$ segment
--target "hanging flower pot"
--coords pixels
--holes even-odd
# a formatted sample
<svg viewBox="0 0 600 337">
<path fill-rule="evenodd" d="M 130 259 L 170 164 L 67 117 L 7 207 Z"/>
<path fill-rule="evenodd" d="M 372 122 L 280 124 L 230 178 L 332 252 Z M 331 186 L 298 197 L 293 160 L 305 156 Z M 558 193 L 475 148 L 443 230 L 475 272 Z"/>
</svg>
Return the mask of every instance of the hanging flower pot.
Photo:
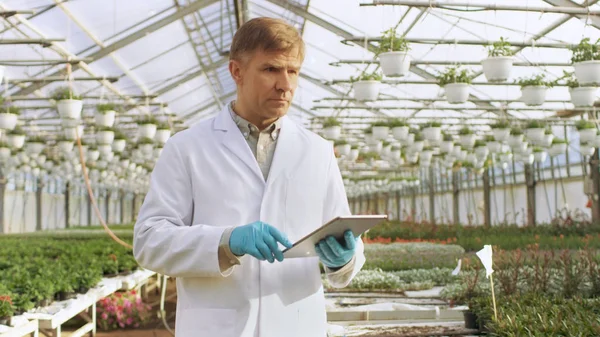
<svg viewBox="0 0 600 337">
<path fill-rule="evenodd" d="M 543 163 L 546 159 L 547 157 L 547 153 L 543 148 L 539 147 L 534 147 L 533 150 L 534 161 L 539 163 Z"/>
<path fill-rule="evenodd" d="M 64 131 L 64 134 L 65 138 L 72 140 L 76 140 L 78 137 L 82 138 L 84 134 L 84 130 L 85 126 L 83 125 L 79 125 L 75 127 L 65 127 L 63 131 Z"/>
<path fill-rule="evenodd" d="M 556 156 L 561 155 L 566 153 L 568 144 L 567 144 L 566 140 L 562 139 L 554 138 L 551 146 L 549 150 L 549 154 L 552 156 Z"/>
<path fill-rule="evenodd" d="M 138 123 L 138 134 L 139 138 L 148 138 L 152 139 L 155 137 L 158 123 L 154 117 L 150 116 L 146 116 L 139 120 Z"/>
<path fill-rule="evenodd" d="M 9 145 L 5 143 L 1 143 L 0 141 L 0 161 L 2 162 L 6 162 L 11 156 L 11 151 Z"/>
<path fill-rule="evenodd" d="M 555 137 L 551 130 L 550 129 L 546 129 L 545 132 L 545 136 L 544 134 L 543 141 L 539 145 L 546 148 L 551 146 Z"/>
<path fill-rule="evenodd" d="M 57 142 L 57 146 L 59 150 L 63 153 L 70 153 L 73 151 L 74 147 L 75 144 L 74 144 L 73 140 L 69 140 L 65 137 L 60 139 Z"/>
<path fill-rule="evenodd" d="M 360 152 L 358 148 L 358 146 L 352 146 L 351 148 L 351 152 L 348 159 L 353 162 L 357 160 L 359 156 Z"/>
<path fill-rule="evenodd" d="M 422 151 L 425 145 L 424 138 L 422 134 L 420 133 L 416 133 L 418 134 L 414 134 L 414 142 L 409 146 L 410 150 L 414 152 L 418 152 Z"/>
<path fill-rule="evenodd" d="M 472 130 L 471 130 L 466 126 L 459 130 L 459 141 L 462 146 L 466 148 L 473 148 L 473 147 L 475 143 L 476 139 L 475 135 Z"/>
<path fill-rule="evenodd" d="M 116 116 L 115 105 L 111 103 L 107 103 L 105 104 L 100 104 L 96 106 L 96 111 L 94 115 L 95 123 L 96 126 L 99 127 L 112 128 L 114 125 Z"/>
<path fill-rule="evenodd" d="M 510 123 L 506 120 L 498 120 L 497 122 L 491 125 L 492 133 L 495 141 L 502 142 L 506 142 L 508 139 L 510 135 Z"/>
<path fill-rule="evenodd" d="M 111 128 L 103 127 L 97 131 L 96 136 L 96 143 L 102 145 L 109 145 L 113 143 L 115 135 L 114 131 Z"/>
<path fill-rule="evenodd" d="M 330 140 L 338 140 L 341 135 L 341 122 L 334 117 L 327 117 L 323 122 L 323 137 Z"/>
<path fill-rule="evenodd" d="M 571 101 L 575 107 L 590 107 L 594 105 L 596 99 L 597 87 L 576 87 L 574 88 L 570 88 L 569 90 Z"/>
<path fill-rule="evenodd" d="M 446 134 L 444 135 L 443 136 L 443 140 L 439 143 L 440 152 L 445 153 L 450 153 L 452 150 L 454 146 L 454 143 L 452 135 Z"/>
<path fill-rule="evenodd" d="M 390 128 L 393 136 L 395 140 L 403 141 L 407 139 L 408 137 L 409 132 L 409 128 L 408 124 L 404 121 L 399 119 L 395 119 L 390 122 L 389 125 Z"/>
<path fill-rule="evenodd" d="M 500 161 L 503 163 L 510 163 L 512 161 L 513 155 L 513 154 L 509 152 L 505 152 L 500 154 Z"/>
<path fill-rule="evenodd" d="M 483 71 L 486 78 L 489 82 L 502 82 L 508 80 L 510 76 L 514 61 L 513 57 L 507 56 L 499 56 L 497 57 L 489 57 L 483 60 L 482 63 Z"/>
<path fill-rule="evenodd" d="M 446 97 L 449 103 L 455 104 L 464 103 L 468 100 L 469 94 L 469 88 L 471 81 L 469 73 L 467 69 L 460 69 L 456 66 L 452 66 L 447 68 L 437 77 L 438 81 L 438 84 L 445 89 Z"/>
<path fill-rule="evenodd" d="M 351 146 L 347 141 L 341 140 L 340 141 L 336 141 L 335 145 L 335 149 L 338 155 L 343 156 L 350 156 Z"/>
<path fill-rule="evenodd" d="M 583 38 L 578 45 L 571 48 L 572 54 L 571 61 L 573 65 L 577 79 L 582 85 L 595 84 L 600 84 L 600 62 L 596 50 L 598 50 L 599 42 L 591 43 L 589 38 Z"/>
<path fill-rule="evenodd" d="M 546 129 L 545 123 L 541 121 L 537 120 L 532 120 L 527 123 L 526 129 L 524 130 L 526 138 L 531 142 L 535 144 L 539 144 L 543 142 L 544 137 Z"/>
<path fill-rule="evenodd" d="M 387 77 L 401 77 L 406 75 L 409 73 L 411 58 L 408 52 L 386 52 L 379 55 L 379 59 L 381 68 L 383 73 Z"/>
<path fill-rule="evenodd" d="M 112 153 L 112 146 L 109 144 L 99 144 L 97 147 L 98 151 L 103 158 L 110 153 Z"/>
<path fill-rule="evenodd" d="M 394 146 L 391 151 L 389 157 L 392 161 L 399 161 L 401 158 L 401 151 L 400 147 L 396 146 Z"/>
<path fill-rule="evenodd" d="M 83 103 L 80 96 L 74 93 L 70 88 L 66 87 L 60 87 L 55 90 L 51 95 L 52 99 L 56 101 L 56 104 L 59 115 L 62 118 L 76 119 L 80 119 L 83 107 Z"/>
<path fill-rule="evenodd" d="M 25 138 L 26 138 L 24 131 L 18 127 L 16 127 L 11 131 L 7 133 L 6 138 L 6 142 L 11 148 L 15 149 L 19 149 L 23 147 L 25 142 Z"/>
<path fill-rule="evenodd" d="M 437 142 L 441 140 L 442 138 L 441 127 L 441 123 L 439 122 L 430 122 L 425 125 L 422 131 L 422 132 L 424 139 L 430 142 Z"/>
<path fill-rule="evenodd" d="M 379 94 L 380 87 L 381 81 L 381 75 L 374 73 L 369 75 L 363 74 L 356 78 L 352 78 L 354 94 L 354 98 L 359 101 L 372 101 L 376 100 Z"/>
<path fill-rule="evenodd" d="M 553 82 L 545 80 L 545 74 L 540 74 L 527 78 L 520 78 L 517 82 L 518 85 L 520 85 L 522 95 L 520 100 L 529 106 L 537 106 L 541 105 L 545 102 L 546 98 L 547 89 L 553 86 Z"/>
<path fill-rule="evenodd" d="M 582 143 L 586 143 L 591 142 L 595 139 L 597 132 L 597 128 L 595 123 L 588 120 L 579 120 L 575 125 L 575 126 L 579 133 L 580 142 Z"/>
<path fill-rule="evenodd" d="M 522 145 L 524 141 L 524 137 L 522 129 L 514 128 L 510 130 L 510 135 L 507 141 L 508 145 L 512 148 L 521 146 Z"/>
<path fill-rule="evenodd" d="M 477 140 L 474 145 L 474 152 L 477 158 L 482 161 L 483 160 L 487 157 L 490 151 L 489 150 L 485 141 Z"/>
<path fill-rule="evenodd" d="M 100 153 L 97 148 L 96 146 L 89 146 L 89 147 L 85 154 L 87 161 L 94 162 L 95 162 L 99 159 Z"/>
<path fill-rule="evenodd" d="M 580 151 L 583 156 L 591 156 L 593 155 L 595 151 L 595 147 L 593 145 L 584 142 L 580 144 Z"/>
<path fill-rule="evenodd" d="M 32 157 L 38 156 L 44 149 L 46 141 L 44 138 L 35 136 L 37 137 L 32 137 L 28 139 L 26 144 L 25 146 L 25 150 L 28 155 Z"/>
<path fill-rule="evenodd" d="M 20 113 L 20 108 L 13 106 L 9 106 L 4 109 L 0 111 L 0 129 L 5 130 L 13 130 L 16 126 L 18 121 L 18 117 Z"/>
<path fill-rule="evenodd" d="M 371 124 L 373 137 L 378 140 L 386 140 L 389 134 L 389 126 L 387 122 L 376 122 Z"/>
<path fill-rule="evenodd" d="M 154 140 L 151 138 L 143 138 L 138 141 L 138 145 L 140 150 L 143 155 L 151 155 L 153 151 L 154 145 Z"/>
<path fill-rule="evenodd" d="M 159 147 L 154 149 L 153 154 L 154 158 L 159 158 L 161 154 L 163 149 L 162 147 Z"/>
<path fill-rule="evenodd" d="M 154 139 L 160 144 L 165 144 L 170 137 L 171 135 L 171 131 L 168 126 L 169 125 L 162 125 L 157 128 L 157 130 Z"/>
</svg>

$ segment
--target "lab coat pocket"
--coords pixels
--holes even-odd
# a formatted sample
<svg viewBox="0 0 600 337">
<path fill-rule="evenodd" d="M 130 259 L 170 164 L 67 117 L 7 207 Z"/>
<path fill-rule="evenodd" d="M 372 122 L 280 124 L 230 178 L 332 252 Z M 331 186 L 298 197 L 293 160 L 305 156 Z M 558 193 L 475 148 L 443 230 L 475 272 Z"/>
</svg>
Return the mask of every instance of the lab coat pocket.
<svg viewBox="0 0 600 337">
<path fill-rule="evenodd" d="M 176 320 L 182 324 L 176 324 L 176 337 L 212 337 L 216 336 L 223 337 L 236 337 L 236 310 L 232 309 L 200 308 L 185 309 L 178 312 Z"/>
</svg>

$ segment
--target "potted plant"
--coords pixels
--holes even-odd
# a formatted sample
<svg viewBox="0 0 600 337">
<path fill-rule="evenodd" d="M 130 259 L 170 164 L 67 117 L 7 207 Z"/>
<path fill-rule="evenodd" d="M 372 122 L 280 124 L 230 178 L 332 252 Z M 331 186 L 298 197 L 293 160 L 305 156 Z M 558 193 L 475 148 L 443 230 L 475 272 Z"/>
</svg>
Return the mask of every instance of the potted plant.
<svg viewBox="0 0 600 337">
<path fill-rule="evenodd" d="M 95 121 L 95 125 L 99 127 L 106 127 L 110 128 L 114 126 L 116 116 L 115 105 L 111 103 L 107 103 L 103 104 L 96 105 Z"/>
<path fill-rule="evenodd" d="M 495 140 L 499 142 L 503 142 L 507 141 L 510 135 L 510 125 L 509 121 L 505 120 L 498 120 L 497 122 L 491 125 L 492 133 Z"/>
<path fill-rule="evenodd" d="M 150 155 L 152 154 L 155 141 L 151 138 L 145 137 L 138 140 L 139 149 L 141 150 L 144 155 Z"/>
<path fill-rule="evenodd" d="M 60 117 L 70 119 L 80 119 L 83 106 L 83 103 L 80 96 L 74 93 L 74 91 L 67 87 L 59 87 L 53 91 L 51 97 L 56 103 L 57 109 Z"/>
<path fill-rule="evenodd" d="M 425 139 L 430 142 L 437 142 L 441 140 L 442 139 L 441 130 L 441 125 L 443 125 L 439 122 L 431 122 L 424 125 L 422 132 Z"/>
<path fill-rule="evenodd" d="M 39 155 L 44 149 L 46 143 L 46 139 L 42 137 L 38 136 L 28 137 L 25 149 L 27 154 L 32 157 L 35 157 Z"/>
<path fill-rule="evenodd" d="M 158 122 L 152 115 L 147 115 L 140 118 L 137 122 L 138 126 L 139 138 L 154 138 L 156 134 Z"/>
<path fill-rule="evenodd" d="M 600 83 L 600 49 L 599 47 L 600 39 L 593 44 L 590 42 L 590 38 L 583 38 L 579 44 L 571 48 L 572 54 L 571 62 L 572 62 L 578 82 L 582 85 L 594 84 L 596 85 Z"/>
<path fill-rule="evenodd" d="M 5 106 L 0 112 L 0 130 L 13 130 L 17 125 L 18 121 L 18 117 L 20 114 L 20 108 L 15 106 Z M 0 99 L 0 104 L 2 104 L 2 99 Z"/>
<path fill-rule="evenodd" d="M 527 124 L 525 130 L 525 135 L 529 141 L 533 143 L 538 144 L 542 143 L 545 135 L 546 127 L 545 123 L 539 120 L 530 120 Z"/>
<path fill-rule="evenodd" d="M 582 156 L 591 156 L 593 155 L 595 151 L 595 147 L 590 143 L 586 142 L 581 142 L 580 145 L 580 152 Z"/>
<path fill-rule="evenodd" d="M 448 102 L 453 104 L 458 103 L 464 103 L 468 100 L 469 94 L 469 87 L 471 82 L 471 78 L 467 69 L 461 69 L 457 66 L 446 67 L 446 70 L 440 74 L 437 78 L 439 85 L 444 88 Z"/>
<path fill-rule="evenodd" d="M 112 152 L 112 145 L 108 144 L 98 144 L 97 147 L 98 151 L 102 157 L 106 159 L 106 157 L 111 156 Z"/>
<path fill-rule="evenodd" d="M 391 151 L 389 156 L 391 160 L 396 161 L 400 160 L 401 158 L 401 154 L 402 154 L 400 146 L 395 145 L 391 147 Z"/>
<path fill-rule="evenodd" d="M 361 74 L 356 77 L 351 77 L 351 81 L 353 84 L 354 94 L 354 98 L 359 101 L 372 101 L 376 100 L 379 94 L 381 80 L 382 76 L 375 72 L 370 74 Z"/>
<path fill-rule="evenodd" d="M 489 153 L 495 153 L 500 152 L 502 144 L 500 142 L 496 141 L 495 137 L 492 135 L 487 135 L 484 137 L 484 141 L 489 151 Z"/>
<path fill-rule="evenodd" d="M 506 41 L 501 37 L 499 41 L 493 43 L 493 44 L 488 50 L 488 58 L 484 59 L 482 62 L 483 71 L 486 78 L 489 82 L 498 82 L 505 81 L 509 78 L 512 69 L 514 53 L 510 47 L 510 43 Z"/>
<path fill-rule="evenodd" d="M 119 153 L 123 152 L 126 146 L 127 137 L 124 133 L 117 129 L 115 129 L 114 132 L 114 140 L 112 144 L 112 149 L 114 152 Z"/>
<path fill-rule="evenodd" d="M 545 149 L 537 146 L 533 148 L 533 154 L 535 163 L 536 162 L 541 163 L 545 161 L 547 157 L 547 153 Z"/>
<path fill-rule="evenodd" d="M 554 135 L 552 132 L 551 128 L 547 128 L 546 127 L 545 132 L 541 146 L 546 148 L 550 147 L 555 136 Z"/>
<path fill-rule="evenodd" d="M 85 125 L 81 124 L 83 125 L 72 126 L 66 127 L 63 129 L 64 135 L 67 139 L 75 140 L 83 137 L 85 129 Z"/>
<path fill-rule="evenodd" d="M 322 124 L 323 128 L 323 134 L 324 138 L 332 140 L 337 140 L 341 135 L 341 122 L 336 118 L 332 116 L 330 117 L 325 118 Z"/>
<path fill-rule="evenodd" d="M 513 155 L 511 152 L 507 151 L 500 153 L 500 160 L 501 162 L 506 164 L 511 162 L 513 157 Z"/>
<path fill-rule="evenodd" d="M 476 140 L 475 135 L 471 129 L 467 126 L 465 126 L 459 130 L 459 141 L 462 146 L 462 147 L 469 148 L 473 148 L 475 141 Z"/>
<path fill-rule="evenodd" d="M 69 139 L 63 135 L 63 136 L 58 137 L 56 140 L 58 149 L 65 154 L 71 153 L 72 152 L 74 148 L 74 144 L 73 140 Z"/>
<path fill-rule="evenodd" d="M 392 134 L 395 139 L 400 141 L 404 141 L 408 138 L 409 130 L 409 126 L 407 122 L 401 119 L 392 119 L 388 124 L 391 129 Z"/>
<path fill-rule="evenodd" d="M 423 135 L 421 132 L 415 132 L 414 135 L 414 141 L 409 147 L 412 152 L 420 152 L 423 150 L 425 143 Z"/>
<path fill-rule="evenodd" d="M 568 86 L 571 99 L 571 101 L 575 107 L 589 107 L 593 106 L 596 100 L 597 87 L 588 85 L 584 86 L 580 85 L 578 81 L 574 76 L 573 73 L 569 73 L 564 70 L 564 77 L 562 77 L 566 79 L 566 85 Z"/>
<path fill-rule="evenodd" d="M 159 123 L 157 127 L 157 129 L 154 139 L 160 144 L 165 144 L 170 137 L 171 135 L 171 131 L 170 127 L 168 123 Z"/>
<path fill-rule="evenodd" d="M 489 154 L 489 150 L 485 141 L 480 140 L 476 140 L 474 144 L 474 152 L 477 157 L 477 158 L 482 160 L 486 158 Z"/>
<path fill-rule="evenodd" d="M 387 138 L 389 133 L 389 125 L 387 122 L 383 121 L 378 121 L 371 124 L 372 132 L 373 137 L 378 140 L 383 140 Z"/>
<path fill-rule="evenodd" d="M 356 161 L 358 158 L 360 152 L 359 147 L 358 145 L 351 145 L 351 149 L 349 159 L 351 161 Z"/>
<path fill-rule="evenodd" d="M 508 141 L 508 145 L 512 147 L 512 148 L 519 147 L 523 144 L 524 140 L 524 136 L 523 131 L 519 128 L 514 127 L 510 131 L 510 135 Z"/>
<path fill-rule="evenodd" d="M 452 150 L 454 146 L 454 138 L 449 134 L 444 133 L 442 137 L 442 140 L 439 145 L 440 149 L 441 152 L 446 153 L 450 153 Z"/>
<path fill-rule="evenodd" d="M 396 35 L 394 28 L 391 28 L 384 32 L 379 44 L 378 52 L 378 56 L 383 74 L 388 77 L 398 77 L 405 76 L 409 71 L 411 58 L 408 52 L 410 49 L 408 44 L 405 39 L 401 36 Z"/>
<path fill-rule="evenodd" d="M 14 149 L 20 149 L 24 146 L 26 137 L 26 135 L 23 129 L 18 126 L 15 127 L 15 128 L 7 132 L 6 137 L 6 143 Z"/>
<path fill-rule="evenodd" d="M 597 133 L 597 128 L 595 123 L 591 121 L 582 119 L 576 122 L 575 126 L 579 133 L 580 141 L 582 143 L 592 142 L 595 138 Z"/>
<path fill-rule="evenodd" d="M 516 83 L 521 87 L 521 91 L 522 95 L 521 99 L 526 105 L 531 106 L 537 106 L 542 105 L 545 101 L 546 97 L 547 89 L 553 86 L 553 82 L 547 81 L 545 78 L 545 74 L 540 74 L 525 78 L 519 78 Z"/>
<path fill-rule="evenodd" d="M 92 145 L 88 145 L 88 147 L 86 153 L 85 153 L 87 161 L 91 162 L 95 162 L 99 159 L 100 153 L 96 145 L 94 144 L 90 144 Z"/>
<path fill-rule="evenodd" d="M 96 143 L 100 145 L 110 145 L 112 144 L 114 140 L 115 134 L 114 130 L 110 127 L 99 127 L 97 132 L 96 133 Z"/>
<path fill-rule="evenodd" d="M 347 141 L 343 140 L 336 140 L 334 145 L 336 151 L 340 156 L 344 156 L 345 157 L 350 155 L 351 147 L 351 146 Z"/>
<path fill-rule="evenodd" d="M 555 138 L 552 140 L 552 144 L 550 148 L 549 153 L 551 156 L 557 156 L 566 153 L 568 144 L 567 145 L 567 140 L 559 138 Z"/>
<path fill-rule="evenodd" d="M 10 295 L 0 295 L 0 324 L 2 325 L 11 326 L 11 320 L 14 314 L 14 310 L 13 303 Z"/>
<path fill-rule="evenodd" d="M 0 141 L 0 161 L 5 162 L 10 158 L 11 154 L 11 149 L 9 145 L 7 143 Z"/>
</svg>

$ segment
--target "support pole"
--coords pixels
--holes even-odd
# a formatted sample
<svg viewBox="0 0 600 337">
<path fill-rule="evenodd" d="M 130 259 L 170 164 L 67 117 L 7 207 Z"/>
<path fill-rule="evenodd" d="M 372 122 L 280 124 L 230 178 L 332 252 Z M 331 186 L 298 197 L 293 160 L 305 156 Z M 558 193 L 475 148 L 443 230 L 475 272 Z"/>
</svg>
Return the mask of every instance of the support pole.
<svg viewBox="0 0 600 337">
<path fill-rule="evenodd" d="M 136 203 L 137 195 L 134 191 L 133 193 L 132 203 L 131 212 L 131 221 L 134 222 L 135 222 L 136 216 Z"/>
<path fill-rule="evenodd" d="M 70 182 L 67 181 L 65 184 L 64 200 L 65 202 L 64 208 L 65 220 L 65 228 L 70 228 Z"/>
<path fill-rule="evenodd" d="M 428 179 L 429 185 L 429 198 L 430 218 L 430 222 L 433 226 L 434 225 L 436 224 L 436 220 L 435 215 L 436 215 L 435 208 L 435 180 L 434 176 L 435 172 L 433 166 L 430 166 L 429 171 L 429 175 Z"/>
<path fill-rule="evenodd" d="M 380 214 L 380 196 L 379 192 L 377 192 L 373 194 L 373 199 L 375 204 L 374 207 L 374 213 L 376 214 Z"/>
<path fill-rule="evenodd" d="M 416 216 L 417 212 L 416 207 L 416 187 L 411 187 L 411 222 L 416 222 Z"/>
<path fill-rule="evenodd" d="M 484 215 L 484 227 L 491 227 L 491 203 L 490 190 L 491 192 L 490 183 L 490 172 L 489 168 L 485 168 L 483 175 L 483 181 Z"/>
<path fill-rule="evenodd" d="M 7 180 L 3 173 L 0 170 L 0 233 L 5 233 L 4 226 L 5 226 L 4 215 L 5 214 L 4 209 L 5 193 Z M 9 230 L 5 231 L 9 233 Z"/>
<path fill-rule="evenodd" d="M 37 178 L 36 199 L 36 231 L 41 231 L 42 229 L 42 197 L 43 197 L 42 193 L 44 185 L 41 179 Z"/>
<path fill-rule="evenodd" d="M 91 226 L 92 224 L 92 214 L 91 199 L 90 195 L 86 193 L 87 199 L 87 208 L 87 226 Z M 92 186 L 92 192 L 95 196 L 95 192 Z"/>
<path fill-rule="evenodd" d="M 110 215 L 109 209 L 110 203 L 111 193 L 110 189 L 107 188 L 106 190 L 105 205 L 105 221 L 108 226 L 109 222 L 109 213 Z"/>
<path fill-rule="evenodd" d="M 598 149 L 596 149 L 595 153 L 590 159 L 590 173 L 593 186 L 592 189 L 591 201 L 592 207 L 592 222 L 596 223 L 600 222 L 600 173 L 599 156 Z"/>
<path fill-rule="evenodd" d="M 401 192 L 397 190 L 396 194 L 396 198 L 397 216 L 397 220 L 400 221 L 401 221 L 402 217 L 401 196 Z"/>
<path fill-rule="evenodd" d="M 452 191 L 453 213 L 453 220 L 454 224 L 459 224 L 460 222 L 459 204 L 460 182 L 460 172 L 453 172 L 452 175 Z"/>
<path fill-rule="evenodd" d="M 533 166 L 530 164 L 525 164 L 525 173 L 527 193 L 527 226 L 535 226 L 536 216 L 536 193 L 535 189 L 536 183 L 535 179 Z"/>
<path fill-rule="evenodd" d="M 120 212 L 119 210 L 120 216 L 120 218 L 119 223 L 122 224 L 124 223 L 124 201 L 125 191 L 121 189 L 120 191 L 119 189 L 119 197 L 120 203 L 119 201 L 119 206 Z"/>
</svg>

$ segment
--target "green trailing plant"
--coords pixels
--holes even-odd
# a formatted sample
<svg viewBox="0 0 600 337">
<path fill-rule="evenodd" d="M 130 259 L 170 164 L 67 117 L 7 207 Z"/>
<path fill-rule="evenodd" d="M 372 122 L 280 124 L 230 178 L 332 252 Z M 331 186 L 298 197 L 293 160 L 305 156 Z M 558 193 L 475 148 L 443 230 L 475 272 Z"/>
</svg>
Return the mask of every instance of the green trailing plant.
<svg viewBox="0 0 600 337">
<path fill-rule="evenodd" d="M 115 132 L 115 129 L 111 127 L 101 126 L 103 127 L 97 127 L 97 130 L 95 131 L 99 132 L 106 131 Z"/>
<path fill-rule="evenodd" d="M 114 129 L 114 139 L 117 140 L 127 140 L 127 136 L 121 131 L 117 129 Z"/>
<path fill-rule="evenodd" d="M 469 135 L 473 134 L 473 132 L 469 127 L 465 126 L 459 130 L 459 135 Z"/>
<path fill-rule="evenodd" d="M 337 146 L 347 145 L 349 143 L 345 140 L 336 140 L 335 142 L 334 140 L 334 145 Z"/>
<path fill-rule="evenodd" d="M 19 115 L 20 115 L 21 110 L 19 107 L 10 105 L 12 106 L 6 106 L 3 112 L 8 114 Z"/>
<path fill-rule="evenodd" d="M 25 131 L 19 126 L 18 125 L 12 130 L 10 130 L 6 133 L 9 135 L 26 135 Z"/>
<path fill-rule="evenodd" d="M 443 137 L 443 141 L 449 142 L 450 141 L 454 141 L 454 139 L 452 135 L 447 133 L 444 133 L 442 137 Z"/>
<path fill-rule="evenodd" d="M 416 132 L 418 133 L 415 133 L 414 141 L 416 142 L 423 141 L 424 141 L 424 137 L 422 133 L 420 132 Z"/>
<path fill-rule="evenodd" d="M 154 139 L 145 137 L 138 140 L 137 144 L 141 145 L 144 144 L 153 144 L 155 143 Z"/>
<path fill-rule="evenodd" d="M 546 75 L 542 73 L 540 74 L 535 75 L 528 77 L 522 77 L 518 79 L 517 78 L 516 84 L 517 84 L 522 88 L 533 86 L 540 86 L 550 88 L 554 86 L 556 81 L 552 81 L 546 80 Z"/>
<path fill-rule="evenodd" d="M 533 152 L 536 153 L 546 152 L 545 151 L 545 149 L 541 147 L 536 146 L 536 147 L 533 148 Z"/>
<path fill-rule="evenodd" d="M 46 138 L 39 136 L 34 136 L 27 138 L 27 143 L 38 143 L 45 144 L 47 140 Z"/>
<path fill-rule="evenodd" d="M 386 121 L 378 121 L 371 123 L 371 127 L 389 127 L 389 123 Z"/>
<path fill-rule="evenodd" d="M 600 42 L 599 38 L 595 43 L 591 43 L 591 38 L 583 38 L 578 45 L 571 47 L 572 54 L 571 61 L 573 64 L 582 62 L 587 61 L 600 60 L 600 47 L 599 49 Z"/>
<path fill-rule="evenodd" d="M 363 73 L 362 73 L 355 77 L 351 77 L 350 80 L 351 82 L 366 81 L 380 81 L 382 80 L 382 76 L 379 72 L 374 72 L 369 74 Z"/>
<path fill-rule="evenodd" d="M 399 127 L 408 127 L 409 125 L 405 120 L 396 118 L 397 119 L 394 119 L 390 120 L 388 124 L 390 128 Z"/>
<path fill-rule="evenodd" d="M 530 120 L 526 125 L 526 129 L 534 129 L 545 128 L 546 126 L 547 125 L 543 122 L 539 120 Z"/>
<path fill-rule="evenodd" d="M 67 87 L 59 87 L 52 92 L 51 96 L 55 101 L 68 100 L 70 99 L 75 100 L 81 100 L 81 96 L 76 94 L 74 91 Z"/>
<path fill-rule="evenodd" d="M 0 141 L 0 148 L 9 148 L 9 145 L 7 143 Z"/>
<path fill-rule="evenodd" d="M 499 120 L 492 124 L 491 127 L 493 129 L 506 129 L 510 128 L 511 125 L 509 121 L 507 120 Z"/>
<path fill-rule="evenodd" d="M 561 138 L 555 138 L 557 137 L 553 138 L 552 143 L 553 144 L 567 144 L 567 141 L 566 140 Z"/>
<path fill-rule="evenodd" d="M 509 42 L 507 41 L 502 37 L 501 37 L 499 41 L 494 42 L 491 46 L 488 47 L 488 56 L 491 57 L 501 57 L 512 56 L 515 54 L 514 53 Z"/>
<path fill-rule="evenodd" d="M 496 141 L 494 136 L 492 135 L 485 135 L 484 140 L 486 142 L 494 142 Z"/>
<path fill-rule="evenodd" d="M 474 146 L 475 148 L 480 147 L 485 147 L 487 146 L 485 141 L 480 140 L 476 140 Z"/>
<path fill-rule="evenodd" d="M 333 117 L 328 117 L 324 119 L 323 124 L 323 128 L 328 128 L 332 127 L 341 126 L 342 124 L 337 118 Z"/>
<path fill-rule="evenodd" d="M 142 125 L 151 124 L 158 125 L 158 121 L 157 120 L 154 116 L 150 115 L 145 115 L 141 117 L 140 117 L 137 122 L 138 125 Z"/>
<path fill-rule="evenodd" d="M 166 122 L 160 122 L 157 126 L 157 130 L 170 130 L 170 127 L 168 123 Z"/>
<path fill-rule="evenodd" d="M 377 54 L 378 55 L 382 53 L 389 52 L 406 52 L 410 50 L 408 43 L 404 38 L 396 33 L 394 28 L 391 28 L 381 33 L 383 34 L 379 43 Z"/>
<path fill-rule="evenodd" d="M 522 129 L 520 128 L 518 128 L 514 127 L 516 128 L 511 128 L 510 135 L 517 136 L 522 135 L 524 134 Z"/>
<path fill-rule="evenodd" d="M 471 78 L 468 69 L 461 69 L 457 66 L 452 66 L 448 67 L 436 77 L 440 86 L 444 86 L 448 84 L 457 83 L 464 83 L 471 84 Z"/>
<path fill-rule="evenodd" d="M 443 125 L 442 124 L 441 122 L 437 122 L 433 121 L 434 122 L 431 122 L 424 124 L 422 128 L 424 129 L 427 128 L 439 128 Z"/>
<path fill-rule="evenodd" d="M 103 104 L 99 104 L 96 106 L 96 110 L 100 113 L 104 114 L 109 111 L 115 111 L 116 109 L 116 108 L 115 104 L 109 103 L 105 103 Z"/>
<path fill-rule="evenodd" d="M 424 152 L 426 151 L 430 151 L 430 152 L 434 150 L 434 147 L 432 146 L 425 146 L 422 151 Z"/>
<path fill-rule="evenodd" d="M 575 126 L 577 130 L 594 129 L 596 128 L 596 124 L 595 123 L 588 120 L 585 120 L 581 119 L 583 120 L 578 120 L 575 125 Z"/>
</svg>

